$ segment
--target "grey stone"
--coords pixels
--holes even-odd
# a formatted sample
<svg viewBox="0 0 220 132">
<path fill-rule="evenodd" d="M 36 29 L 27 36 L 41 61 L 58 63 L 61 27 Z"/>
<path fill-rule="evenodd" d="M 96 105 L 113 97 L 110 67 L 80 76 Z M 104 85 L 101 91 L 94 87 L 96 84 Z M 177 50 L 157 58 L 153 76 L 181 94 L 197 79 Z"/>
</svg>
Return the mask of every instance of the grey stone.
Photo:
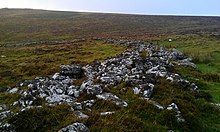
<svg viewBox="0 0 220 132">
<path fill-rule="evenodd" d="M 186 122 L 185 121 L 185 120 L 182 116 L 180 111 L 179 110 L 178 106 L 174 103 L 170 103 L 172 104 L 168 105 L 167 110 L 172 110 L 176 112 L 176 118 L 178 123 Z"/>
<path fill-rule="evenodd" d="M 89 128 L 84 125 L 85 124 L 79 123 L 74 123 L 66 127 L 61 129 L 61 130 L 58 131 L 60 132 L 89 132 Z"/>
<path fill-rule="evenodd" d="M 188 59 L 179 60 L 177 63 L 178 65 L 187 66 L 194 68 L 198 67 L 193 63 L 191 62 L 192 60 L 192 58 L 186 58 Z"/>
<path fill-rule="evenodd" d="M 8 109 L 7 108 L 7 106 L 3 104 L 1 105 L 0 106 L 0 111 Z"/>
<path fill-rule="evenodd" d="M 115 95 L 111 93 L 102 93 L 104 94 L 96 95 L 97 98 L 105 100 L 110 101 L 114 103 L 119 106 L 123 107 L 127 107 L 128 106 L 127 102 L 124 101 Z"/>
<path fill-rule="evenodd" d="M 74 98 L 67 95 L 52 95 L 47 97 L 45 98 L 47 99 L 45 99 L 48 104 L 59 104 L 64 103 L 71 104 L 73 102 Z"/>
<path fill-rule="evenodd" d="M 100 115 L 110 115 L 116 113 L 113 111 L 111 112 L 101 112 Z"/>
<path fill-rule="evenodd" d="M 60 74 L 64 76 L 69 76 L 75 78 L 81 78 L 83 76 L 83 72 L 82 67 L 81 65 L 62 65 L 60 66 L 61 68 Z"/>
<path fill-rule="evenodd" d="M 84 114 L 80 111 L 76 110 L 78 111 L 73 111 L 74 114 L 77 118 L 82 119 L 88 119 L 90 117 L 88 115 Z"/>
<path fill-rule="evenodd" d="M 4 111 L 0 113 L 0 120 L 7 118 L 6 117 L 14 115 L 14 113 L 12 111 L 8 110 L 9 111 Z"/>
<path fill-rule="evenodd" d="M 13 94 L 18 92 L 19 90 L 19 88 L 14 88 L 10 90 L 9 89 L 9 93 Z"/>
</svg>

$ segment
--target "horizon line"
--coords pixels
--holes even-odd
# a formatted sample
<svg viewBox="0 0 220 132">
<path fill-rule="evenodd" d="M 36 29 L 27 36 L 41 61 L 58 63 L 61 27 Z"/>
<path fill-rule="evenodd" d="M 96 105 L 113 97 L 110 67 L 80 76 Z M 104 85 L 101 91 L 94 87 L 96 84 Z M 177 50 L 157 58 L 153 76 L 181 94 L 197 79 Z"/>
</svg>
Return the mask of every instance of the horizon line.
<svg viewBox="0 0 220 132">
<path fill-rule="evenodd" d="M 74 10 L 58 9 L 49 9 L 33 8 L 13 8 L 3 7 L 5 8 L 0 8 L 1 9 L 22 9 L 20 10 L 24 9 L 29 10 L 27 9 L 32 10 L 38 10 L 53 11 L 68 12 L 72 12 L 87 13 L 93 13 L 108 14 L 117 14 L 121 15 L 119 14 L 124 15 L 147 15 L 145 16 L 149 15 L 154 16 L 152 15 L 157 16 L 187 16 L 191 17 L 189 16 L 196 17 L 220 17 L 220 15 L 206 14 L 161 14 L 145 13 L 134 13 L 122 12 L 106 11 L 99 11 L 83 10 Z"/>
</svg>

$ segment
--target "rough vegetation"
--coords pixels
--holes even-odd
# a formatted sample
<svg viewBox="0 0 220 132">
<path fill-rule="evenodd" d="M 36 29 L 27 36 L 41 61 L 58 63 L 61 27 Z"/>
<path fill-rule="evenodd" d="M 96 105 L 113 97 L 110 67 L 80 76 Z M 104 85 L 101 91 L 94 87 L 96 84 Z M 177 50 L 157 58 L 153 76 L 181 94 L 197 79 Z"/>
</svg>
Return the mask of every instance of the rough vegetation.
<svg viewBox="0 0 220 132">
<path fill-rule="evenodd" d="M 185 17 L 163 16 L 145 16 L 106 14 L 78 13 L 74 12 L 55 12 L 39 10 L 30 10 L 0 9 L 0 23 L 1 27 L 0 42 L 0 130 L 5 131 L 127 131 L 220 131 L 220 95 L 220 83 L 219 58 L 220 42 L 218 29 L 220 21 L 219 17 Z"/>
</svg>

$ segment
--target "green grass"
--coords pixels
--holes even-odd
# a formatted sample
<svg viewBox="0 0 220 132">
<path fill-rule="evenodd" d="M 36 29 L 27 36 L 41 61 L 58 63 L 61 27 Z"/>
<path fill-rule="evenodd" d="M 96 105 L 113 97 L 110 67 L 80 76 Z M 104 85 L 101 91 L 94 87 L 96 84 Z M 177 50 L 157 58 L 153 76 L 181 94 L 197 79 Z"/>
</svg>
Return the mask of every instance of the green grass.
<svg viewBox="0 0 220 132">
<path fill-rule="evenodd" d="M 60 105 L 52 107 L 46 106 L 42 108 L 36 109 L 30 109 L 22 112 L 15 116 L 10 119 L 9 118 L 9 123 L 11 123 L 13 127 L 14 126 L 16 131 L 57 131 L 64 127 L 68 125 L 76 122 L 77 120 L 69 106 L 65 105 Z"/>
<path fill-rule="evenodd" d="M 12 104 L 14 102 L 18 100 L 21 96 L 20 94 L 14 94 L 0 93 L 0 104 L 4 104 L 8 106 Z"/>
<path fill-rule="evenodd" d="M 164 46 L 171 49 L 176 48 L 181 51 L 187 55 L 192 57 L 197 66 L 197 70 L 193 69 L 188 69 L 182 68 L 178 69 L 178 72 L 184 76 L 190 79 L 194 78 L 194 82 L 196 78 L 201 80 L 201 82 L 202 82 L 206 84 L 207 85 L 201 89 L 203 90 L 208 92 L 213 96 L 215 103 L 220 103 L 220 100 L 218 95 L 220 95 L 219 91 L 220 89 L 219 85 L 215 85 L 216 83 L 218 84 L 219 80 L 214 79 L 214 81 L 212 80 L 214 76 L 216 76 L 220 75 L 220 69 L 219 71 L 220 63 L 220 39 L 214 34 L 211 33 L 207 34 L 193 34 L 165 36 L 148 38 L 147 41 L 152 41 L 159 45 Z M 172 38 L 172 42 L 168 42 L 168 38 Z M 208 90 L 204 90 L 205 89 L 210 89 Z M 196 71 L 199 70 L 200 72 Z"/>
<path fill-rule="evenodd" d="M 202 33 L 219 32 L 220 17 L 199 17 L 169 16 L 137 15 L 104 14 L 92 13 L 69 12 L 36 10 L 24 9 L 25 10 L 11 9 L 0 9 L 0 15 L 1 18 L 0 23 L 1 28 L 0 31 L 0 44 L 9 43 L 25 42 L 29 41 L 54 40 L 71 40 L 75 38 L 90 37 L 112 37 L 116 38 L 127 37 L 134 39 L 143 38 L 147 38 L 151 36 L 156 36 L 169 34 L 181 34 L 198 33 Z"/>
<path fill-rule="evenodd" d="M 124 51 L 125 47 L 115 45 L 105 44 L 98 42 L 93 42 L 85 41 L 87 42 L 75 43 L 57 44 L 49 45 L 51 44 L 25 46 L 19 47 L 0 47 L 1 54 L 6 56 L 5 58 L 1 58 L 0 69 L 0 86 L 12 86 L 16 84 L 19 80 L 24 79 L 29 79 L 34 78 L 37 76 L 48 76 L 53 74 L 59 71 L 59 66 L 62 64 L 78 64 L 78 63 L 83 65 L 88 64 L 96 60 L 101 61 L 109 57 L 112 57 Z"/>
</svg>

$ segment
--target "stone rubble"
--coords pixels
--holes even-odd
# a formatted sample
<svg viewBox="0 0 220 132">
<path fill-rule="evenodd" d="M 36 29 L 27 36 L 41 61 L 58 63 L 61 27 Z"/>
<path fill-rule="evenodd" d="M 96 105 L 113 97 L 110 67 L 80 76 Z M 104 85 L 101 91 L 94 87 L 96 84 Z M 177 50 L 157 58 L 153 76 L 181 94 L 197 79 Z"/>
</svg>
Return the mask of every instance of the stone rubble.
<svg viewBox="0 0 220 132">
<path fill-rule="evenodd" d="M 178 65 L 190 66 L 191 67 L 196 68 L 195 64 L 192 63 L 190 58 L 186 58 L 183 53 L 175 49 L 170 50 L 141 41 L 135 41 L 123 40 L 117 41 L 113 39 L 106 39 L 105 41 L 109 43 L 110 42 L 114 44 L 127 44 L 131 45 L 131 48 L 114 58 L 109 59 L 102 62 L 94 62 L 94 64 L 85 66 L 77 65 L 60 65 L 61 69 L 59 73 L 55 73 L 51 78 L 42 77 L 38 77 L 32 80 L 24 80 L 18 83 L 16 87 L 11 89 L 8 89 L 7 92 L 12 94 L 17 93 L 21 94 L 21 98 L 17 101 L 11 104 L 11 106 L 20 106 L 22 111 L 35 107 L 40 107 L 37 100 L 44 99 L 47 105 L 56 105 L 64 103 L 70 105 L 73 109 L 73 113 L 79 118 L 90 118 L 79 110 L 86 109 L 91 111 L 91 108 L 95 102 L 95 99 L 82 101 L 83 102 L 77 102 L 78 97 L 82 94 L 95 95 L 95 98 L 110 101 L 123 108 L 128 106 L 130 102 L 127 102 L 112 93 L 105 92 L 105 89 L 115 86 L 123 82 L 128 86 L 131 87 L 134 93 L 149 101 L 158 108 L 162 110 L 166 109 L 175 111 L 178 122 L 182 122 L 186 121 L 182 117 L 177 105 L 173 103 L 166 108 L 151 99 L 153 97 L 156 81 L 159 78 L 164 78 L 172 83 L 177 83 L 181 86 L 193 92 L 199 92 L 199 88 L 194 84 L 184 79 L 178 74 L 168 71 L 168 68 Z M 69 131 L 90 131 L 84 124 L 76 123 L 60 130 L 60 132 Z M 72 81 L 83 77 L 87 79 L 79 86 L 72 85 Z M 1 118 L 5 117 L 8 111 L 0 113 Z M 112 114 L 115 112 L 104 112 L 100 115 Z M 1 105 L 0 109 L 5 110 Z M 98 83 L 93 83 L 99 80 Z"/>
</svg>

